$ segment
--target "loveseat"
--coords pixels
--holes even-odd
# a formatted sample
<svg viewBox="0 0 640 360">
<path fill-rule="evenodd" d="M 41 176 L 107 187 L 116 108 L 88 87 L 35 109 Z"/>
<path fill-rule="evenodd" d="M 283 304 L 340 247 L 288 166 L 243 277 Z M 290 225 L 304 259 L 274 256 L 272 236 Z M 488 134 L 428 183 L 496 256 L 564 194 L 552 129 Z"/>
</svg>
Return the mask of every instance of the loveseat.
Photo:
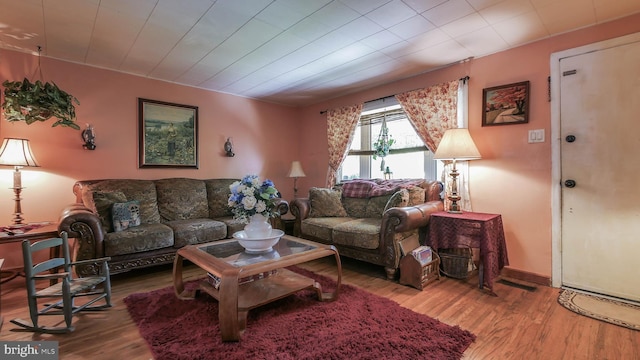
<svg viewBox="0 0 640 360">
<path fill-rule="evenodd" d="M 431 213 L 443 210 L 443 203 L 441 199 L 442 182 L 419 179 L 404 179 L 388 180 L 374 179 L 372 180 L 356 180 L 346 181 L 331 188 L 310 188 L 308 198 L 297 198 L 290 203 L 290 211 L 295 216 L 294 235 L 315 241 L 336 246 L 340 255 L 384 266 L 388 279 L 395 279 L 402 255 L 400 247 L 400 243 L 411 237 L 418 237 L 417 241 L 424 241 L 424 237 Z"/>
<path fill-rule="evenodd" d="M 59 222 L 59 230 L 68 232 L 70 238 L 76 238 L 75 249 L 75 260 L 82 260 L 110 256 L 109 268 L 112 274 L 125 272 L 135 268 L 141 268 L 173 262 L 177 249 L 187 245 L 214 241 L 232 237 L 233 233 L 242 229 L 246 225 L 235 220 L 228 205 L 229 185 L 238 179 L 212 179 L 168 178 L 155 180 L 125 179 L 111 179 L 76 181 L 73 190 L 77 202 L 62 210 Z M 76 269 L 81 276 L 93 274 L 98 270 L 91 265 Z M 283 214 L 288 213 L 288 203 L 280 199 L 277 204 L 278 213 Z"/>
</svg>

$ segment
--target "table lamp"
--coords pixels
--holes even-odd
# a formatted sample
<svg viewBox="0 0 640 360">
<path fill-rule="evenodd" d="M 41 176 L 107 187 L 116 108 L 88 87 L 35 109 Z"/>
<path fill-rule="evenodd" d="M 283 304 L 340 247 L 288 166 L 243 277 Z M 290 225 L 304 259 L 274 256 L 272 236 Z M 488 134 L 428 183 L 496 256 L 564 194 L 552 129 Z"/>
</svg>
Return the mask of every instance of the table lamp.
<svg viewBox="0 0 640 360">
<path fill-rule="evenodd" d="M 442 139 L 439 144 L 434 155 L 434 159 L 443 160 L 452 160 L 452 169 L 450 174 L 452 181 L 451 192 L 447 198 L 451 201 L 451 205 L 448 211 L 450 213 L 460 213 L 462 212 L 457 202 L 462 198 L 458 194 L 457 180 L 458 174 L 455 163 L 459 160 L 471 160 L 480 159 L 481 156 L 469 133 L 468 129 L 464 128 L 458 128 L 456 129 L 450 129 L 445 132 Z"/>
<path fill-rule="evenodd" d="M 287 177 L 293 177 L 294 179 L 294 198 L 297 198 L 297 178 L 306 176 L 299 161 L 293 161 L 291 165 L 291 168 Z"/>
<path fill-rule="evenodd" d="M 22 189 L 20 168 L 25 166 L 32 167 L 37 167 L 39 166 L 33 155 L 30 147 L 29 140 L 17 138 L 5 138 L 0 149 L 0 165 L 14 166 L 15 171 L 13 175 L 13 188 L 15 196 L 15 206 L 13 224 L 22 224 L 23 221 L 20 200 L 21 202 L 20 194 Z"/>
</svg>

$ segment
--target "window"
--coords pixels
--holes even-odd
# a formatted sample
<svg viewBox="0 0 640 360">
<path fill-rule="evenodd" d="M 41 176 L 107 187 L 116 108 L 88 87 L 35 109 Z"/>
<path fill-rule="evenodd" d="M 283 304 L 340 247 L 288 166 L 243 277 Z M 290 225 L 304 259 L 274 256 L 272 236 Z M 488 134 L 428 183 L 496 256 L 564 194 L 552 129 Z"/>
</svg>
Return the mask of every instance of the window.
<svg viewBox="0 0 640 360">
<path fill-rule="evenodd" d="M 436 179 L 437 165 L 433 159 L 433 155 L 426 147 L 416 133 L 401 107 L 393 97 L 383 99 L 387 102 L 386 106 L 368 109 L 366 103 L 358 125 L 348 154 L 341 167 L 339 178 L 343 180 L 359 178 L 384 178 L 387 166 L 391 172 L 393 178 L 417 178 Z M 385 168 L 381 168 L 382 159 L 378 156 L 375 161 L 373 157 L 372 144 L 376 141 L 381 130 L 383 118 L 386 122 L 389 135 L 395 140 L 388 155 L 384 159 Z M 396 104 L 389 104 L 390 100 Z"/>
</svg>

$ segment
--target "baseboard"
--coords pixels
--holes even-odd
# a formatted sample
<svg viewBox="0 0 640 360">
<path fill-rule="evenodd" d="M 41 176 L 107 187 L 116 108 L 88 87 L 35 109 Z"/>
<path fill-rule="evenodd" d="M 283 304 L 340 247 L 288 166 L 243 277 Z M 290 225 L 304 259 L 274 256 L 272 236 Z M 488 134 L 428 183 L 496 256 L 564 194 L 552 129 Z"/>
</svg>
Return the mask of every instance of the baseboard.
<svg viewBox="0 0 640 360">
<path fill-rule="evenodd" d="M 520 270 L 513 269 L 505 266 L 502 270 L 501 274 L 502 276 L 531 283 L 544 286 L 551 286 L 551 278 L 537 274 L 532 273 Z"/>
</svg>

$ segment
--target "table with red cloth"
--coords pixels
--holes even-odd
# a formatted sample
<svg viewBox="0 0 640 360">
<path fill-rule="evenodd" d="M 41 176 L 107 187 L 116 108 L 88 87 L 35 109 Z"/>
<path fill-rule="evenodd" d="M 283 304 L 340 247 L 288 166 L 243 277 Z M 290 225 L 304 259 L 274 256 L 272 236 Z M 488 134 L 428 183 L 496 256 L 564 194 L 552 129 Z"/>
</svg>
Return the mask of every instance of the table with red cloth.
<svg viewBox="0 0 640 360">
<path fill-rule="evenodd" d="M 500 214 L 492 214 L 471 212 L 453 213 L 442 211 L 430 215 L 428 245 L 436 251 L 439 249 L 472 247 L 480 249 L 481 270 L 479 274 L 479 288 L 486 286 L 493 294 L 493 283 L 500 274 L 501 269 L 509 264 L 503 227 L 502 219 Z"/>
</svg>

